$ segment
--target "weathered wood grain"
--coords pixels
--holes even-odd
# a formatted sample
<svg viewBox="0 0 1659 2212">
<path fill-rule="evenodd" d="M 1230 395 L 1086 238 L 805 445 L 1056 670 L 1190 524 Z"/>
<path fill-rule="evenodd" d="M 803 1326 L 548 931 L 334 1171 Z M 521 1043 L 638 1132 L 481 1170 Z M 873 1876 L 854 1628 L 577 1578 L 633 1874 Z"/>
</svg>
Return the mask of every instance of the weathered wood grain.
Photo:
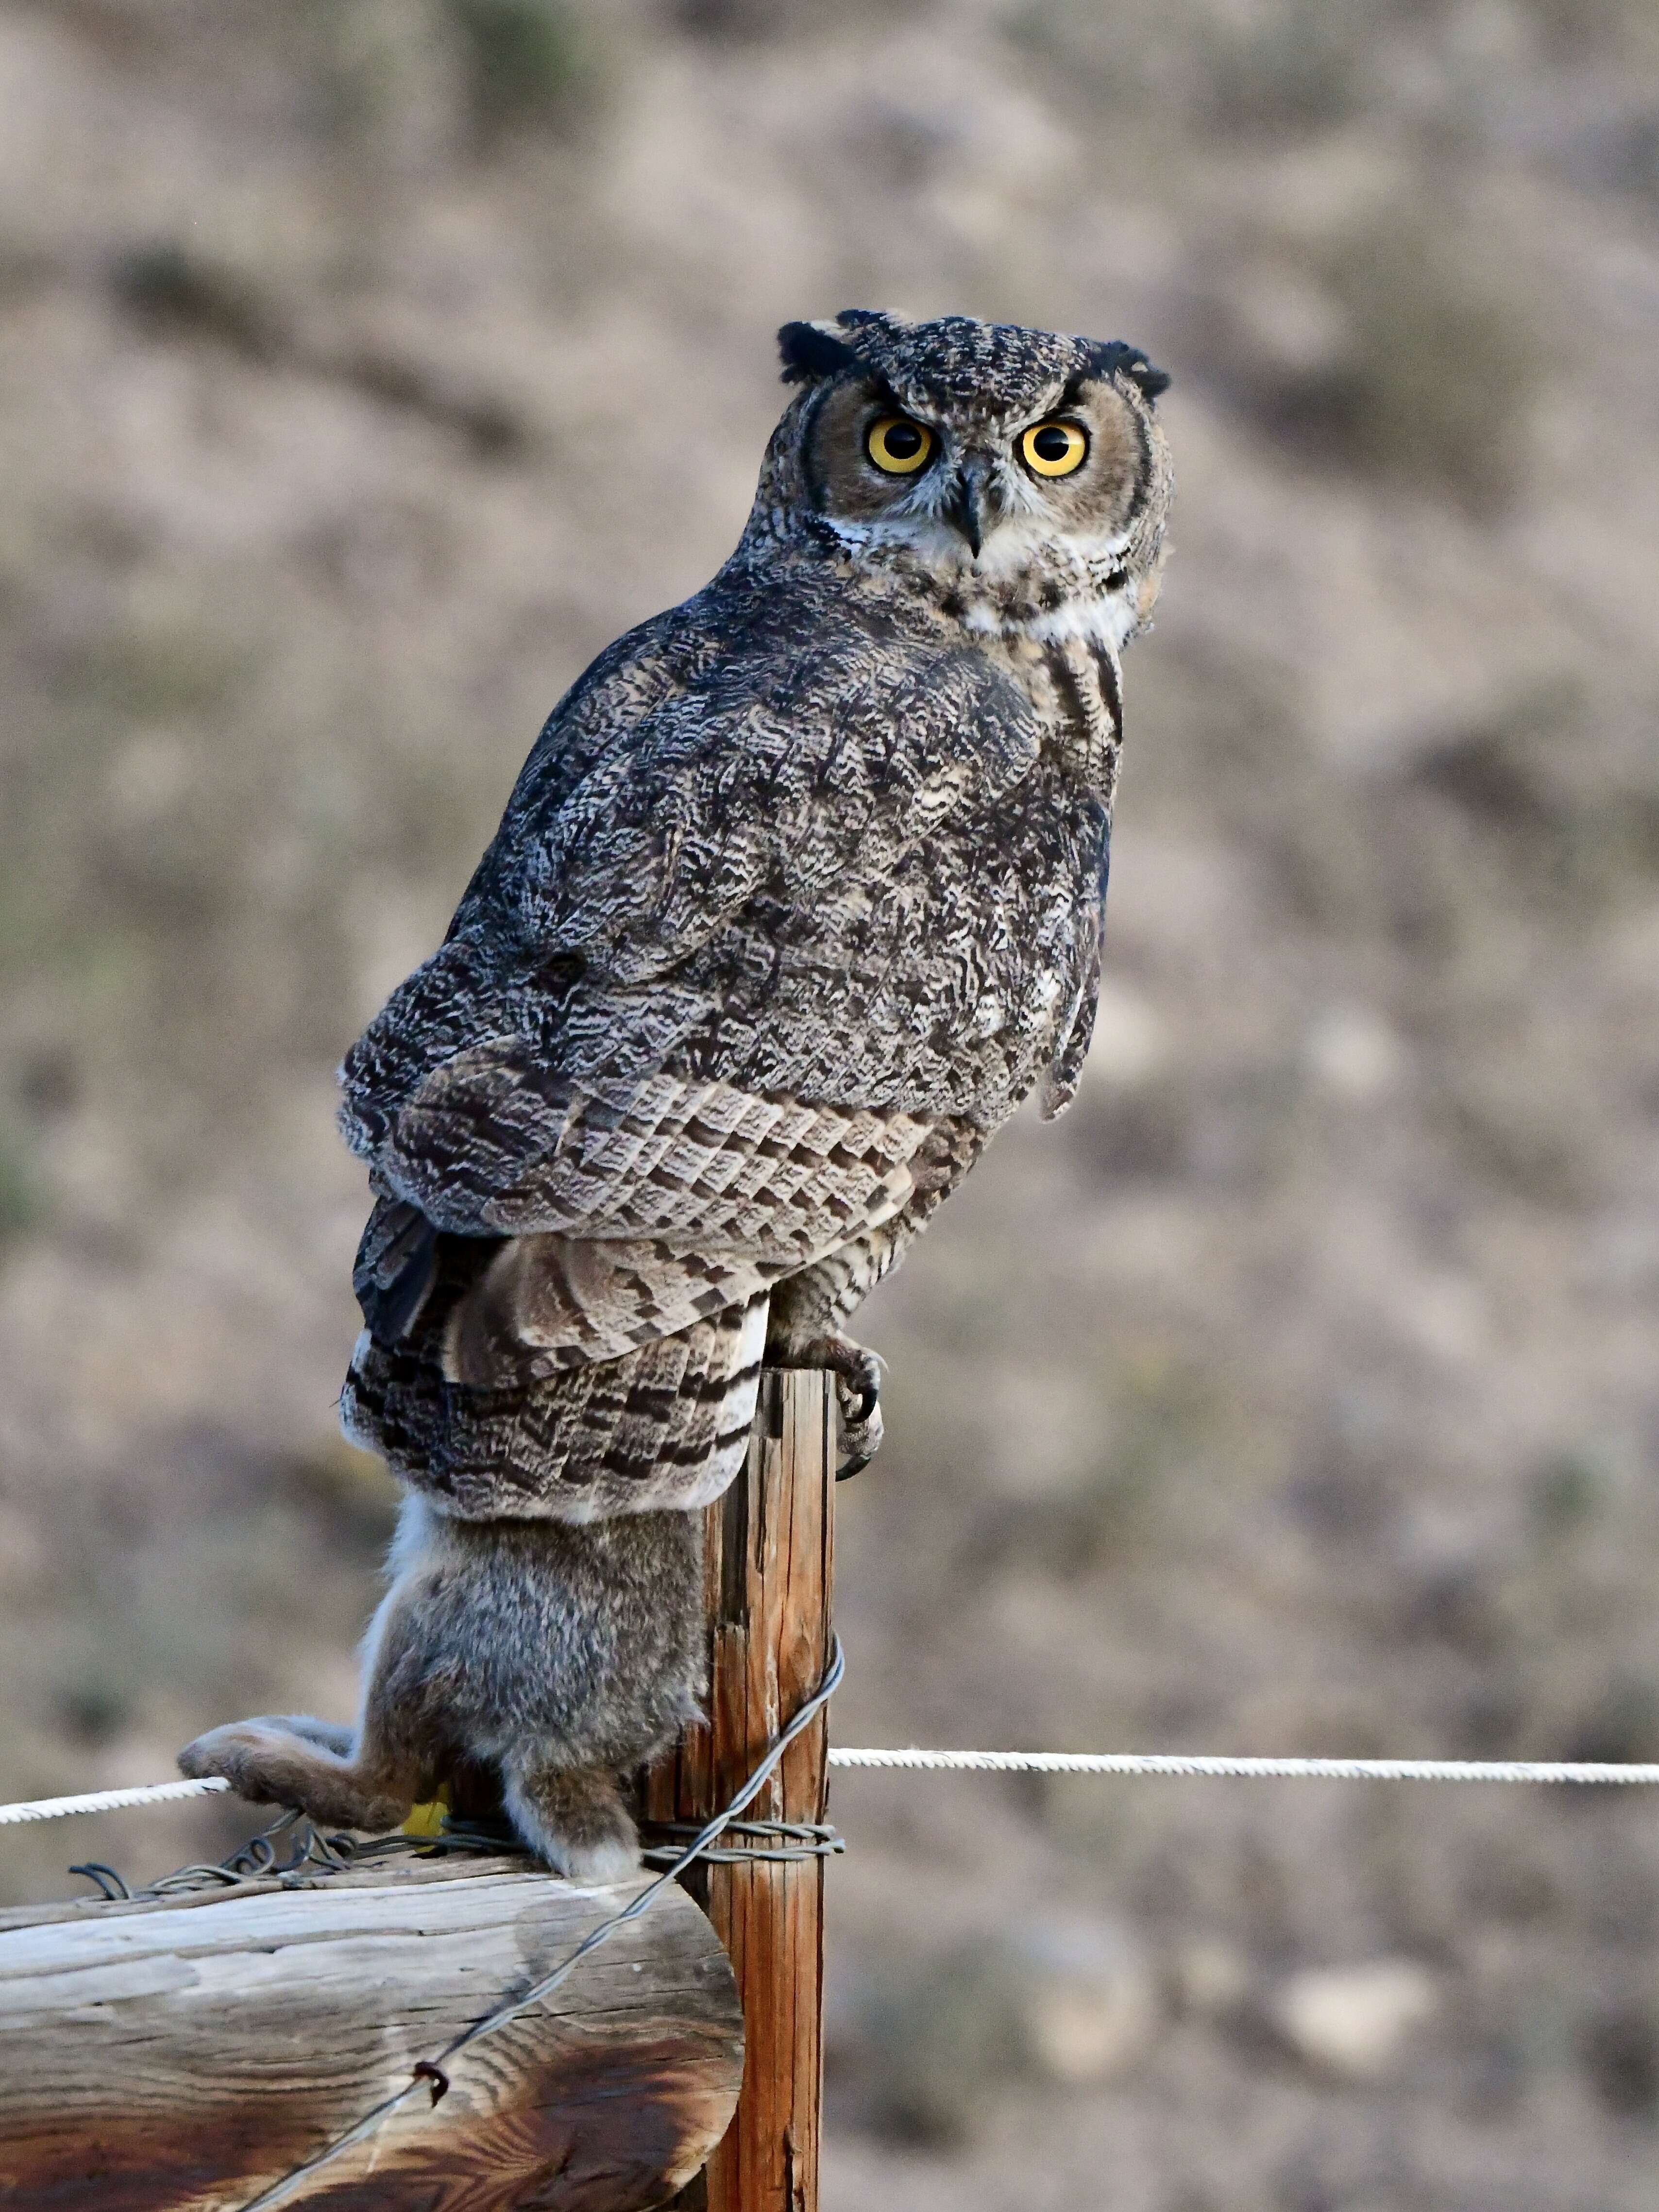
<svg viewBox="0 0 1659 2212">
<path fill-rule="evenodd" d="M 727 1802 L 823 1676 L 830 1648 L 833 1526 L 834 1417 L 830 1383 L 820 1372 L 771 1373 L 765 1376 L 754 1438 L 745 1471 L 709 1511 L 707 1565 L 710 1632 L 710 1725 L 689 1730 L 673 1758 L 654 1768 L 645 1787 L 653 1818 L 701 1820 Z M 677 2201 L 690 2212 L 817 2212 L 822 2066 L 823 1861 L 700 1868 L 689 1880 L 731 1952 L 743 2002 L 747 2044 L 743 2089 L 732 2124 L 700 2178 Z M 802 1734 L 749 1818 L 821 1821 L 827 1808 L 827 1715 Z"/>
<path fill-rule="evenodd" d="M 396 2089 L 457 2032 L 545 1974 L 637 1887 L 587 1890 L 494 1859 L 368 1869 L 301 1891 L 255 1881 L 223 1894 L 144 1905 L 84 1905 L 0 1916 L 0 2202 L 15 2212 L 231 2212 Z M 651 1911 L 588 1958 L 540 2011 L 457 2055 L 443 2099 L 409 2098 L 375 2136 L 319 2172 L 295 2202 L 338 2212 L 632 2212 L 661 2202 L 700 2166 L 728 2124 L 742 2074 L 742 2025 L 732 1970 L 714 1929 L 690 1899 L 671 1886 Z"/>
</svg>

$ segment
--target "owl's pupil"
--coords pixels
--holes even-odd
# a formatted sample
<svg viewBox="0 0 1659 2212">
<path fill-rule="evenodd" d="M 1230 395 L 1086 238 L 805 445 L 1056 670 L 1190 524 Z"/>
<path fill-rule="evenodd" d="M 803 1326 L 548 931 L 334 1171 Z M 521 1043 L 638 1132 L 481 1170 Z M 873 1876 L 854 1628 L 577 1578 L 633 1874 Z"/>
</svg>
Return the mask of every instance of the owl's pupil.
<svg viewBox="0 0 1659 2212">
<path fill-rule="evenodd" d="M 1032 438 L 1032 450 L 1042 459 L 1051 462 L 1059 462 L 1067 458 L 1071 448 L 1071 437 L 1063 428 L 1050 425 L 1038 429 Z"/>
<path fill-rule="evenodd" d="M 896 459 L 908 459 L 915 457 L 921 449 L 922 441 L 920 431 L 912 425 L 900 423 L 890 426 L 885 432 L 884 443 L 890 456 Z"/>
</svg>

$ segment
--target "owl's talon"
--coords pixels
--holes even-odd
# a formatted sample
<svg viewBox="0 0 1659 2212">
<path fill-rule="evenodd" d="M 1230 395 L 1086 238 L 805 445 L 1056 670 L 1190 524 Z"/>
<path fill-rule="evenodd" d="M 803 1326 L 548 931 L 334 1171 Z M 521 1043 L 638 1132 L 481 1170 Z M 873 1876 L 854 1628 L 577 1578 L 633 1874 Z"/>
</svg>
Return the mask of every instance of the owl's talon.
<svg viewBox="0 0 1659 2212">
<path fill-rule="evenodd" d="M 879 1448 L 884 1431 L 879 1400 L 882 1361 L 878 1354 L 840 1334 L 825 1334 L 795 1342 L 773 1340 L 767 1355 L 773 1364 L 787 1369 L 822 1370 L 834 1376 L 844 1454 L 837 1468 L 836 1480 L 847 1480 L 870 1462 Z"/>
<path fill-rule="evenodd" d="M 856 1413 L 849 1410 L 848 1400 L 852 1393 L 837 1380 L 837 1396 L 841 1416 L 842 1456 L 837 1465 L 836 1479 L 838 1482 L 850 1479 L 870 1463 L 880 1448 L 884 1429 L 878 1391 L 872 1389 L 859 1394 Z"/>
</svg>

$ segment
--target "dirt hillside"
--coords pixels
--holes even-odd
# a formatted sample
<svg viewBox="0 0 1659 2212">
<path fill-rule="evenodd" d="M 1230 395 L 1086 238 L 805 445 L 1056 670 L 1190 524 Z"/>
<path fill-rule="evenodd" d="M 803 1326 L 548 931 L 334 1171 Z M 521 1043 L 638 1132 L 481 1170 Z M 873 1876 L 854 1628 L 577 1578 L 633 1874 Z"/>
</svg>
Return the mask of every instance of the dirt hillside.
<svg viewBox="0 0 1659 2212">
<path fill-rule="evenodd" d="M 332 1066 L 386 992 L 436 940 L 548 705 L 611 636 L 701 584 L 735 541 L 775 410 L 775 325 L 851 304 L 974 312 L 1135 341 L 1175 374 L 1176 544 L 1156 633 L 1132 651 L 1103 1013 L 1082 1097 L 1061 1124 L 1017 1123 L 865 1320 L 891 1368 L 886 1450 L 841 1499 L 842 1741 L 1659 1759 L 1659 19 L 1643 0 L 973 0 L 818 9 L 789 0 L 575 6 L 550 0 L 0 0 L 0 1680 L 5 1798 L 160 1778 L 198 1728 L 261 1709 L 347 1713 L 392 1487 L 333 1432 L 364 1184 L 332 1132 Z M 1659 1796 L 846 1777 L 836 1784 L 830 2212 L 1646 2212 L 1659 2123 Z M 219 1807 L 7 1833 L 0 1895 L 64 1894 L 71 1856 L 150 1875 L 245 1836 L 249 1815 Z"/>
</svg>

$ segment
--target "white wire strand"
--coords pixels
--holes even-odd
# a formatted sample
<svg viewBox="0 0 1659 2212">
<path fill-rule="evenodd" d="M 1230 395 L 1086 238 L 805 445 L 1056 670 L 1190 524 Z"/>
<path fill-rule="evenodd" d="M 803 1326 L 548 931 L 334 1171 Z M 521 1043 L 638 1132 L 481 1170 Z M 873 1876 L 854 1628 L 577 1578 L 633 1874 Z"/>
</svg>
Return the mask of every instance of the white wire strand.
<svg viewBox="0 0 1659 2212">
<path fill-rule="evenodd" d="M 0 1806 L 0 1826 L 55 1820 L 74 1814 L 102 1813 L 191 1798 L 228 1791 L 230 1784 L 218 1778 L 190 1780 L 179 1780 L 148 1786 L 110 1790 L 57 1798 L 28 1801 Z"/>
<path fill-rule="evenodd" d="M 897 1748 L 832 1748 L 828 1755 L 831 1766 L 945 1771 L 1026 1772 L 1147 1778 L 1173 1778 L 1607 1785 L 1659 1784 L 1659 1764 L 1227 1756 L 1199 1754 L 1082 1753 Z"/>
<path fill-rule="evenodd" d="M 1094 1775 L 1133 1778 L 1202 1778 L 1361 1781 L 1630 1787 L 1659 1785 L 1659 1764 L 1595 1762 L 1263 1757 L 1199 1754 L 1092 1753 L 948 1749 L 832 1747 L 828 1754 L 830 1766 L 850 1769 Z M 0 1805 L 0 1826 L 125 1809 L 222 1793 L 230 1786 L 216 1777 Z"/>
</svg>

